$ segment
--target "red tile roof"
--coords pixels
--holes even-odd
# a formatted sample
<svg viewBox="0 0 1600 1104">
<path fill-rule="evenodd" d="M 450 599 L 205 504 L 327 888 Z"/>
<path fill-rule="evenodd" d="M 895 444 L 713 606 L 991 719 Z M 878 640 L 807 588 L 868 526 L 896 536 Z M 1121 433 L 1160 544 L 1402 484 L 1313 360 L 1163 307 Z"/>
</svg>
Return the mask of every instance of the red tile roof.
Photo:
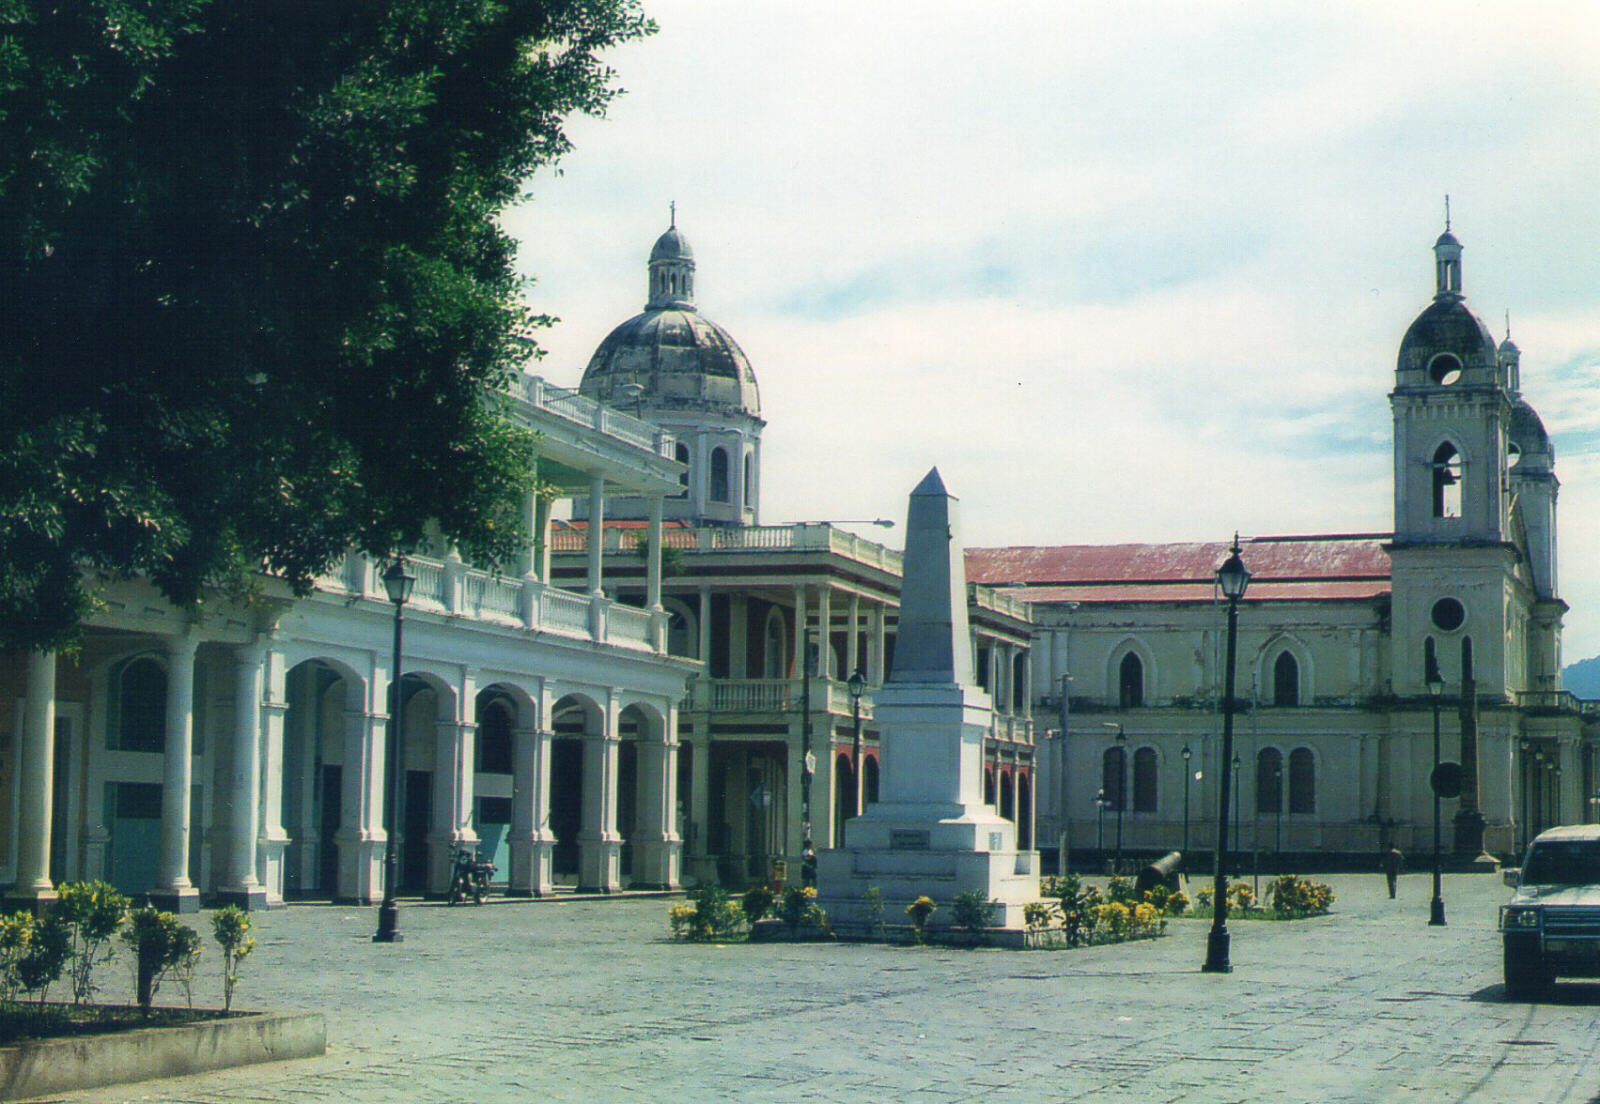
<svg viewBox="0 0 1600 1104">
<path fill-rule="evenodd" d="M 1214 574 L 1230 550 L 1226 543 L 1037 546 L 970 548 L 965 552 L 968 580 L 1010 590 L 1018 597 L 1031 602 L 1191 602 L 1215 600 Z M 1386 534 L 1258 537 L 1241 542 L 1241 557 L 1252 574 L 1248 600 L 1364 600 L 1388 594 L 1391 586 Z"/>
</svg>

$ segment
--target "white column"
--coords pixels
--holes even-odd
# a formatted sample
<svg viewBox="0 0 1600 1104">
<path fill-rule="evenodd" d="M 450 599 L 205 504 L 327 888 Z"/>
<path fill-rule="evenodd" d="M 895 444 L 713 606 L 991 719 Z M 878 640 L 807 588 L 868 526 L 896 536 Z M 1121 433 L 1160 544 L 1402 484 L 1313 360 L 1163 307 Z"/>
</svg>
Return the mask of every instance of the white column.
<svg viewBox="0 0 1600 1104">
<path fill-rule="evenodd" d="M 338 850 L 338 869 L 335 896 L 342 901 L 363 904 L 378 902 L 383 894 L 383 862 L 387 839 L 383 816 L 389 797 L 385 787 L 388 751 L 387 734 L 388 711 L 368 711 L 363 701 L 361 708 L 347 708 L 343 715 L 341 789 L 341 822 L 335 834 Z M 382 695 L 373 694 L 372 703 L 389 701 L 388 682 L 394 672 L 387 672 L 382 680 Z M 374 676 L 373 687 L 380 685 L 380 679 Z"/>
<path fill-rule="evenodd" d="M 583 766 L 583 787 L 579 844 L 579 892 L 610 893 L 620 888 L 620 857 L 621 837 L 617 829 L 617 807 L 620 742 L 618 731 L 620 706 L 616 693 L 608 695 L 600 733 L 584 733 L 582 744 Z"/>
<path fill-rule="evenodd" d="M 260 799 L 260 767 L 264 642 L 260 641 L 236 653 L 235 711 L 232 754 L 228 792 L 221 797 L 229 812 L 228 850 L 219 882 L 219 897 L 223 903 L 253 909 L 266 907 L 266 893 L 256 878 L 256 852 Z"/>
<path fill-rule="evenodd" d="M 267 908 L 283 906 L 284 878 L 284 855 L 289 841 L 282 822 L 285 718 L 287 710 L 285 660 L 280 652 L 269 648 L 265 655 L 260 752 L 261 779 L 256 861 L 257 879 L 264 889 Z"/>
<path fill-rule="evenodd" d="M 803 677 L 805 657 L 805 632 L 807 621 L 806 587 L 798 584 L 794 589 L 793 661 L 791 665 L 792 677 L 797 680 Z"/>
<path fill-rule="evenodd" d="M 508 874 L 508 895 L 520 897 L 535 897 L 547 895 L 552 890 L 551 851 L 554 840 L 549 830 L 549 769 L 552 739 L 536 715 L 530 723 L 514 732 L 512 824 L 510 830 L 510 870 Z"/>
<path fill-rule="evenodd" d="M 649 548 L 647 563 L 647 586 L 646 607 L 653 611 L 661 608 L 661 592 L 662 576 L 661 563 L 662 541 L 663 495 L 655 494 L 649 498 L 649 528 L 648 532 Z"/>
<path fill-rule="evenodd" d="M 474 850 L 479 839 L 471 824 L 475 775 L 475 724 L 442 718 L 435 725 L 435 761 L 433 765 L 433 820 L 429 834 L 429 893 L 443 895 L 448 892 L 453 849 L 458 846 Z"/>
<path fill-rule="evenodd" d="M 17 882 L 7 897 L 38 909 L 56 897 L 49 875 L 53 790 L 56 660 L 54 652 L 28 652 L 26 676 L 26 701 L 20 745 L 19 775 L 20 821 L 18 827 Z"/>
<path fill-rule="evenodd" d="M 661 731 L 643 735 L 638 743 L 636 778 L 639 820 L 634 836 L 633 885 L 637 888 L 668 889 L 677 888 L 681 858 L 681 841 L 676 830 L 676 771 L 678 744 L 676 737 L 677 711 L 675 706 L 669 706 Z"/>
<path fill-rule="evenodd" d="M 871 639 L 869 647 L 870 665 L 868 672 L 868 682 L 872 685 L 882 685 L 885 675 L 887 607 L 880 602 L 875 608 L 871 620 Z"/>
<path fill-rule="evenodd" d="M 699 587 L 699 613 L 698 624 L 697 657 L 705 667 L 701 677 L 709 678 L 710 668 L 710 649 L 712 608 L 710 587 L 706 584 Z"/>
<path fill-rule="evenodd" d="M 831 587 L 825 583 L 819 588 L 818 605 L 818 625 L 817 630 L 818 658 L 815 676 L 825 680 L 832 677 L 831 624 Z"/>
<path fill-rule="evenodd" d="M 199 895 L 189 878 L 193 721 L 194 666 L 198 641 L 194 635 L 187 634 L 167 640 L 168 667 L 160 855 L 156 885 L 150 896 L 152 903 L 163 910 L 182 913 L 199 911 Z"/>
<path fill-rule="evenodd" d="M 846 669 L 842 674 L 847 678 L 860 668 L 859 642 L 860 626 L 860 596 L 851 593 L 848 604 L 848 637 L 846 653 Z"/>
<path fill-rule="evenodd" d="M 691 873 L 700 881 L 715 879 L 715 864 L 708 860 L 710 825 L 709 777 L 710 771 L 710 742 L 709 727 L 703 718 L 696 721 L 691 750 L 690 793 L 688 797 L 689 816 L 693 841 L 690 858 Z"/>
<path fill-rule="evenodd" d="M 587 542 L 588 589 L 591 595 L 599 596 L 603 595 L 602 574 L 602 555 L 604 532 L 604 476 L 592 476 L 590 485 Z"/>
</svg>

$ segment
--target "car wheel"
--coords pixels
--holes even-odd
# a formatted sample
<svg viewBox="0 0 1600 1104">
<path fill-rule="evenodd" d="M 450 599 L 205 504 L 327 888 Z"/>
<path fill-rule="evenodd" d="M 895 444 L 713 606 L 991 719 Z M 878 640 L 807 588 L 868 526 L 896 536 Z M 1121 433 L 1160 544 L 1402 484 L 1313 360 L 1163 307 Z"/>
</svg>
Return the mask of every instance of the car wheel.
<svg viewBox="0 0 1600 1104">
<path fill-rule="evenodd" d="M 1533 999 L 1545 992 L 1553 982 L 1553 977 L 1545 968 L 1541 955 L 1536 951 L 1516 950 L 1507 946 L 1504 951 L 1504 980 L 1506 993 L 1509 998 L 1518 1000 Z"/>
</svg>

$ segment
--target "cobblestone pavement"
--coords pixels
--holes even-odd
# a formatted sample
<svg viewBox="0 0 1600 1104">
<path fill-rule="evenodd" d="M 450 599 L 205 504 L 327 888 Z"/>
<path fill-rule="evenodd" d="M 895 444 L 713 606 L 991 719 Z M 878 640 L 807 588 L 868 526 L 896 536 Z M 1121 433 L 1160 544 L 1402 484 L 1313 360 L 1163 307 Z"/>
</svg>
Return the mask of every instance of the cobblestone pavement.
<svg viewBox="0 0 1600 1104">
<path fill-rule="evenodd" d="M 680 945 L 665 941 L 667 902 L 659 898 L 491 903 L 481 908 L 405 907 L 402 945 L 372 945 L 375 910 L 303 905 L 259 916 L 259 943 L 240 984 L 240 1006 L 325 1011 L 330 1047 L 325 1057 L 76 1094 L 75 1101 L 438 1101 L 738 1098 L 742 1100 L 1593 1101 L 1600 1095 L 1600 984 L 1565 982 L 1547 1003 L 1506 1002 L 1500 984 L 1496 908 L 1510 893 L 1496 877 L 1460 875 L 1444 881 L 1449 927 L 1428 927 L 1429 876 L 1411 873 L 1390 902 L 1380 876 L 1333 876 L 1336 915 L 1304 922 L 1232 922 L 1233 974 L 1201 974 L 1208 921 L 1175 921 L 1161 940 L 1069 951 L 1031 952 L 846 945 Z M 208 926 L 196 1003 L 219 1001 L 218 963 Z M 126 998 L 120 967 L 108 998 Z"/>
</svg>

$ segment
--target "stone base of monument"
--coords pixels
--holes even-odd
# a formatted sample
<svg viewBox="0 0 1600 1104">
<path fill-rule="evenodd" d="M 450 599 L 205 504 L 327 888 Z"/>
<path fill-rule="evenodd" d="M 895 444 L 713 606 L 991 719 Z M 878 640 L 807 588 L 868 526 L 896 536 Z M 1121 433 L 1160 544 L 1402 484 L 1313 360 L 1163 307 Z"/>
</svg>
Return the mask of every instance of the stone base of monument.
<svg viewBox="0 0 1600 1104">
<path fill-rule="evenodd" d="M 937 908 L 926 926 L 930 933 L 954 932 L 953 907 L 957 895 L 978 890 L 995 903 L 993 926 L 1018 932 L 1024 930 L 1023 907 L 1039 898 L 1038 852 L 1015 850 L 1013 825 L 1001 819 L 882 819 L 859 818 L 846 826 L 847 848 L 821 852 L 818 857 L 822 907 L 835 931 L 843 938 L 869 936 L 876 923 L 892 928 L 906 924 L 906 908 L 921 895 L 933 899 Z M 881 914 L 867 893 L 878 889 Z"/>
</svg>

